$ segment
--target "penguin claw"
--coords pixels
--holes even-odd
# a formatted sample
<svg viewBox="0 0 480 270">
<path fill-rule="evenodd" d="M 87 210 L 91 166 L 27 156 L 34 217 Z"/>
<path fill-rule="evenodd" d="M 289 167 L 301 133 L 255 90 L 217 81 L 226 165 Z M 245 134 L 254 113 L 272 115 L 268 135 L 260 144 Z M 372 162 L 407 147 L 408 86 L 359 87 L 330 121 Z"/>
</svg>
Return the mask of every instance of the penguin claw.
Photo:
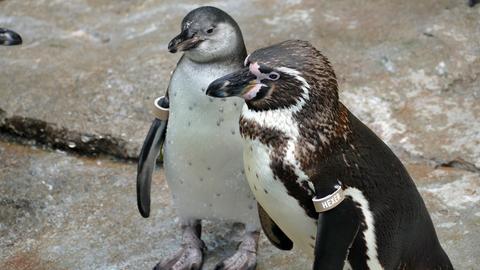
<svg viewBox="0 0 480 270">
<path fill-rule="evenodd" d="M 203 249 L 195 247 L 185 247 L 180 250 L 171 258 L 157 264 L 152 270 L 200 270 L 203 264 Z"/>
<path fill-rule="evenodd" d="M 218 264 L 216 265 L 215 270 L 252 270 L 256 269 L 256 261 L 257 261 L 256 257 L 256 253 L 246 250 L 239 249 L 234 255 L 224 260 Z"/>
</svg>

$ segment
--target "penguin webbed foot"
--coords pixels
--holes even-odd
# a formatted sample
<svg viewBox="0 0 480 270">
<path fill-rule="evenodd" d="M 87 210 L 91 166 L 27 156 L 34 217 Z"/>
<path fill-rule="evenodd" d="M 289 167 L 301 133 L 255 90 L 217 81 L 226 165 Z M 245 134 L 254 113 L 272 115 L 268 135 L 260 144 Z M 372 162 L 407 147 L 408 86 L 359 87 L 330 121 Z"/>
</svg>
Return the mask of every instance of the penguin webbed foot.
<svg viewBox="0 0 480 270">
<path fill-rule="evenodd" d="M 153 269 L 154 270 L 198 270 L 202 268 L 203 262 L 203 248 L 199 247 L 185 246 L 180 249 L 173 257 L 157 264 Z"/>
<path fill-rule="evenodd" d="M 176 253 L 172 257 L 158 263 L 152 270 L 200 270 L 202 267 L 204 259 L 204 253 L 206 249 L 206 246 L 202 240 L 200 239 L 201 235 L 201 226 L 200 221 L 196 221 L 191 224 L 186 224 L 182 225 L 183 233 L 183 239 L 182 248 Z"/>
<path fill-rule="evenodd" d="M 480 2 L 479 0 L 468 0 L 468 5 L 471 7 L 473 7 Z"/>
<path fill-rule="evenodd" d="M 250 232 L 252 233 L 247 233 L 243 240 L 240 244 L 235 254 L 216 265 L 215 270 L 252 270 L 256 269 L 257 261 L 257 245 L 259 236 L 259 232 Z"/>
</svg>

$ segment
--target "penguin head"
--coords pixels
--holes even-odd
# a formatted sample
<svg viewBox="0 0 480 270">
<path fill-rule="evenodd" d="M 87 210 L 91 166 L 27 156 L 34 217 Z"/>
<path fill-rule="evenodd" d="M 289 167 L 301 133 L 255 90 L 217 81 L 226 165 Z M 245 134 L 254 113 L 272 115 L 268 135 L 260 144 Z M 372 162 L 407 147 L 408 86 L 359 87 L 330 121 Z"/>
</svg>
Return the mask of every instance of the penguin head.
<svg viewBox="0 0 480 270">
<path fill-rule="evenodd" d="M 181 33 L 171 40 L 168 46 L 169 51 L 173 53 L 180 51 L 184 51 L 186 57 L 196 62 L 211 62 L 216 61 L 238 59 L 239 60 L 245 57 L 246 51 L 241 31 L 236 22 L 225 12 L 217 8 L 208 6 L 204 6 L 191 11 L 186 16 L 182 22 L 181 29 Z"/>
<path fill-rule="evenodd" d="M 244 98 L 249 108 L 257 111 L 290 108 L 298 108 L 306 103 L 313 104 L 320 104 L 325 110 L 338 105 L 338 87 L 334 71 L 326 58 L 308 42 L 297 40 L 290 40 L 275 45 L 257 50 L 245 59 L 244 68 L 213 81 L 206 91 L 207 95 L 214 97 L 221 97 L 238 96 Z"/>
<path fill-rule="evenodd" d="M 0 29 L 0 45 L 10 46 L 11 45 L 17 45 L 22 44 L 22 39 L 20 35 L 13 31 L 7 29 L 1 28 Z"/>
</svg>

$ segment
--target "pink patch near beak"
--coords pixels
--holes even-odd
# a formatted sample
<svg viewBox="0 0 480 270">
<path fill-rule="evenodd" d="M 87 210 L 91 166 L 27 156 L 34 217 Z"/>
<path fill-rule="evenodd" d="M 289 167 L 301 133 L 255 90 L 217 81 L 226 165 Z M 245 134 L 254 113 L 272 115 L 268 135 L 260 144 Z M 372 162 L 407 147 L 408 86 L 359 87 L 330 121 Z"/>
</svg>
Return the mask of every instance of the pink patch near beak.
<svg viewBox="0 0 480 270">
<path fill-rule="evenodd" d="M 260 67 L 257 62 L 250 64 L 249 69 L 252 74 L 256 76 L 256 81 L 255 79 L 256 84 L 252 87 L 244 94 L 243 93 L 243 98 L 246 100 L 250 100 L 254 98 L 262 87 L 264 86 L 268 86 L 260 82 L 263 81 L 261 80 L 268 78 L 268 75 L 263 74 L 259 69 Z"/>
<path fill-rule="evenodd" d="M 245 100 L 250 100 L 256 97 L 257 93 L 258 93 L 262 86 L 266 86 L 266 85 L 261 83 L 257 83 L 252 87 L 246 93 L 242 95 Z"/>
</svg>

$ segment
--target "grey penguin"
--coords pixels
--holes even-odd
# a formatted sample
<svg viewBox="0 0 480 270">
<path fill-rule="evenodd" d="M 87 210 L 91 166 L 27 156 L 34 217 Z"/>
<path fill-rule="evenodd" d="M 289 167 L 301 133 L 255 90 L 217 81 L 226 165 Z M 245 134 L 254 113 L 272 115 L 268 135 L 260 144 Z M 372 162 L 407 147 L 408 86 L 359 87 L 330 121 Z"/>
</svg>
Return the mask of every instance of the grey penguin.
<svg viewBox="0 0 480 270">
<path fill-rule="evenodd" d="M 182 51 L 183 53 L 171 77 L 166 96 L 155 101 L 157 119 L 154 120 L 145 140 L 139 158 L 137 174 L 137 200 L 140 213 L 145 217 L 149 217 L 150 205 L 150 187 L 156 159 L 163 145 L 164 166 L 166 179 L 173 198 L 173 204 L 180 219 L 183 238 L 182 248 L 172 257 L 156 265 L 155 269 L 201 269 L 203 262 L 204 244 L 201 238 L 201 219 L 207 219 L 231 221 L 245 224 L 245 233 L 236 253 L 217 264 L 216 269 L 254 269 L 256 265 L 256 255 L 260 226 L 257 214 L 257 204 L 246 182 L 242 162 L 242 144 L 237 125 L 243 103 L 241 101 L 213 99 L 206 96 L 205 91 L 210 82 L 219 77 L 234 71 L 242 67 L 246 52 L 241 30 L 233 18 L 223 11 L 215 7 L 205 6 L 196 9 L 188 13 L 181 23 L 181 33 L 170 41 L 168 48 L 171 53 Z"/>
<path fill-rule="evenodd" d="M 11 30 L 3 28 L 0 28 L 0 45 L 10 46 L 13 45 L 18 45 L 22 44 L 22 40 L 21 36 L 17 33 Z"/>
<path fill-rule="evenodd" d="M 449 259 L 440 244 L 427 209 L 413 181 L 402 163 L 383 141 L 349 111 L 339 100 L 336 76 L 328 60 L 307 41 L 291 40 L 255 51 L 246 59 L 244 68 L 216 80 L 210 84 L 206 92 L 209 96 L 223 98 L 234 96 L 242 97 L 245 101 L 240 120 L 240 129 L 244 142 L 244 162 L 248 182 L 258 202 L 263 229 L 274 244 L 283 249 L 290 249 L 297 245 L 302 252 L 313 259 L 313 269 L 453 269 Z"/>
</svg>

